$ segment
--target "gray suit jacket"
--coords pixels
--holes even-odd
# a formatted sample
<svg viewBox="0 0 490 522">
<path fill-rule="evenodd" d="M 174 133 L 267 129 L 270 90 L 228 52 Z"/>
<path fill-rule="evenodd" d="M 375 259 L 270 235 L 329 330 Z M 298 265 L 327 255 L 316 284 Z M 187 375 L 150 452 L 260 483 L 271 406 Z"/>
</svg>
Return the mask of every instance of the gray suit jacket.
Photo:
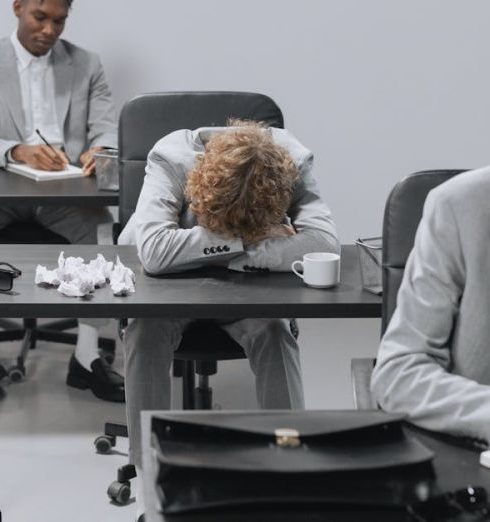
<svg viewBox="0 0 490 522">
<path fill-rule="evenodd" d="M 205 143 L 214 133 L 223 132 L 224 128 L 202 128 L 194 131 L 180 130 L 167 135 L 157 143 L 149 154 L 144 182 L 136 210 L 119 238 L 119 244 L 136 244 L 142 264 L 148 272 L 156 274 L 179 271 L 209 264 L 218 264 L 241 272 L 249 267 L 264 268 L 279 271 L 289 271 L 292 261 L 302 258 L 304 253 L 315 251 L 339 252 L 340 248 L 330 211 L 323 201 L 312 173 L 313 155 L 287 131 L 282 129 L 272 129 L 274 141 L 288 150 L 299 169 L 300 179 L 296 185 L 288 215 L 298 232 L 295 236 L 266 240 L 245 249 L 240 239 L 223 238 L 198 225 L 195 215 L 190 211 L 184 195 L 187 175 L 195 164 L 198 155 L 203 153 Z"/>
<path fill-rule="evenodd" d="M 117 130 L 116 119 L 110 91 L 106 82 L 100 61 L 96 55 L 63 40 L 58 40 L 53 48 L 51 58 L 53 62 L 56 96 L 56 106 L 58 121 L 64 137 L 66 152 L 72 163 L 77 163 L 82 152 L 92 146 L 117 147 Z M 20 86 L 14 49 L 9 38 L 0 39 L 0 167 L 5 167 L 5 154 L 13 146 L 23 142 L 27 138 L 22 103 Z"/>
<path fill-rule="evenodd" d="M 372 380 L 372 390 L 379 405 L 385 410 L 406 413 L 413 422 L 429 429 L 490 440 L 490 166 L 459 175 L 431 191 L 426 201 L 423 216 L 416 235 L 414 247 L 408 260 L 394 315 L 382 340 Z"/>
</svg>

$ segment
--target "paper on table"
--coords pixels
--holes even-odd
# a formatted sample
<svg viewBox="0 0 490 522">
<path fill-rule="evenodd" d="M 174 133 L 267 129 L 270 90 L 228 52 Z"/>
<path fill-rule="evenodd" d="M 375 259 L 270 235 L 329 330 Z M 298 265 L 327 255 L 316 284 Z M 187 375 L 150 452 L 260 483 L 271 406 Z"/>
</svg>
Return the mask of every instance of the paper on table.
<svg viewBox="0 0 490 522">
<path fill-rule="evenodd" d="M 117 296 L 126 296 L 135 292 L 135 275 L 132 270 L 121 263 L 119 256 L 117 256 L 116 262 L 110 277 L 110 285 L 114 295 Z"/>
<path fill-rule="evenodd" d="M 133 271 L 121 263 L 118 256 L 116 263 L 106 261 L 103 255 L 99 253 L 96 258 L 86 263 L 82 257 L 64 257 L 64 252 L 61 252 L 58 258 L 58 268 L 49 271 L 45 266 L 37 265 L 35 276 L 35 281 L 37 285 L 58 287 L 58 292 L 70 297 L 83 297 L 93 293 L 96 289 L 105 286 L 109 280 L 114 296 L 126 296 L 135 292 L 135 276 Z"/>
<path fill-rule="evenodd" d="M 8 171 L 28 177 L 37 181 L 43 181 L 65 179 L 82 177 L 83 173 L 82 169 L 73 165 L 68 165 L 64 170 L 58 171 L 48 171 L 36 169 L 24 164 L 8 163 L 6 167 Z"/>
</svg>

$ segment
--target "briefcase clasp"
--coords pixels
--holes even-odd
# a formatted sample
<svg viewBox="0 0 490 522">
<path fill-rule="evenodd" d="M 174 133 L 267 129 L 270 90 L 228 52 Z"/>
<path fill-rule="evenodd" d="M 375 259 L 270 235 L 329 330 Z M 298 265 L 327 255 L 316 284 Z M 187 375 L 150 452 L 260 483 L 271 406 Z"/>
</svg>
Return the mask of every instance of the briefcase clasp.
<svg viewBox="0 0 490 522">
<path fill-rule="evenodd" d="M 300 446 L 301 444 L 300 436 L 298 431 L 294 429 L 285 428 L 275 429 L 276 444 L 281 447 L 295 448 Z"/>
</svg>

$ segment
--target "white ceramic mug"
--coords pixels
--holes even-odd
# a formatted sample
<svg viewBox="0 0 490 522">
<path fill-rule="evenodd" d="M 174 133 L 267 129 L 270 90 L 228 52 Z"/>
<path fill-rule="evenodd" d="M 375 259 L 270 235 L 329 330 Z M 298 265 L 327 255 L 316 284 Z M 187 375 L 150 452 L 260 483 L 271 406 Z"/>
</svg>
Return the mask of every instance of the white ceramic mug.
<svg viewBox="0 0 490 522">
<path fill-rule="evenodd" d="M 340 256 L 334 253 L 318 252 L 305 254 L 302 261 L 298 260 L 294 261 L 291 266 L 292 271 L 298 276 L 309 286 L 316 288 L 326 288 L 334 286 L 340 282 Z M 296 270 L 297 265 L 302 267 L 302 273 Z"/>
</svg>

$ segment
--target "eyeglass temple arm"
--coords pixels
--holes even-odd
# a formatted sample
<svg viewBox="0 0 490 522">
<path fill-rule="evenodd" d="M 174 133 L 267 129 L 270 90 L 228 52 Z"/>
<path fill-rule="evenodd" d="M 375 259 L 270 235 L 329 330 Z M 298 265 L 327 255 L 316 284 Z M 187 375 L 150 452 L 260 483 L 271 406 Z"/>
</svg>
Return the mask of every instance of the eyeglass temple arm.
<svg viewBox="0 0 490 522">
<path fill-rule="evenodd" d="M 21 270 L 16 267 L 13 265 L 7 262 L 0 262 L 0 266 L 4 265 L 7 266 L 14 271 L 16 275 L 20 275 L 22 274 Z"/>
</svg>

